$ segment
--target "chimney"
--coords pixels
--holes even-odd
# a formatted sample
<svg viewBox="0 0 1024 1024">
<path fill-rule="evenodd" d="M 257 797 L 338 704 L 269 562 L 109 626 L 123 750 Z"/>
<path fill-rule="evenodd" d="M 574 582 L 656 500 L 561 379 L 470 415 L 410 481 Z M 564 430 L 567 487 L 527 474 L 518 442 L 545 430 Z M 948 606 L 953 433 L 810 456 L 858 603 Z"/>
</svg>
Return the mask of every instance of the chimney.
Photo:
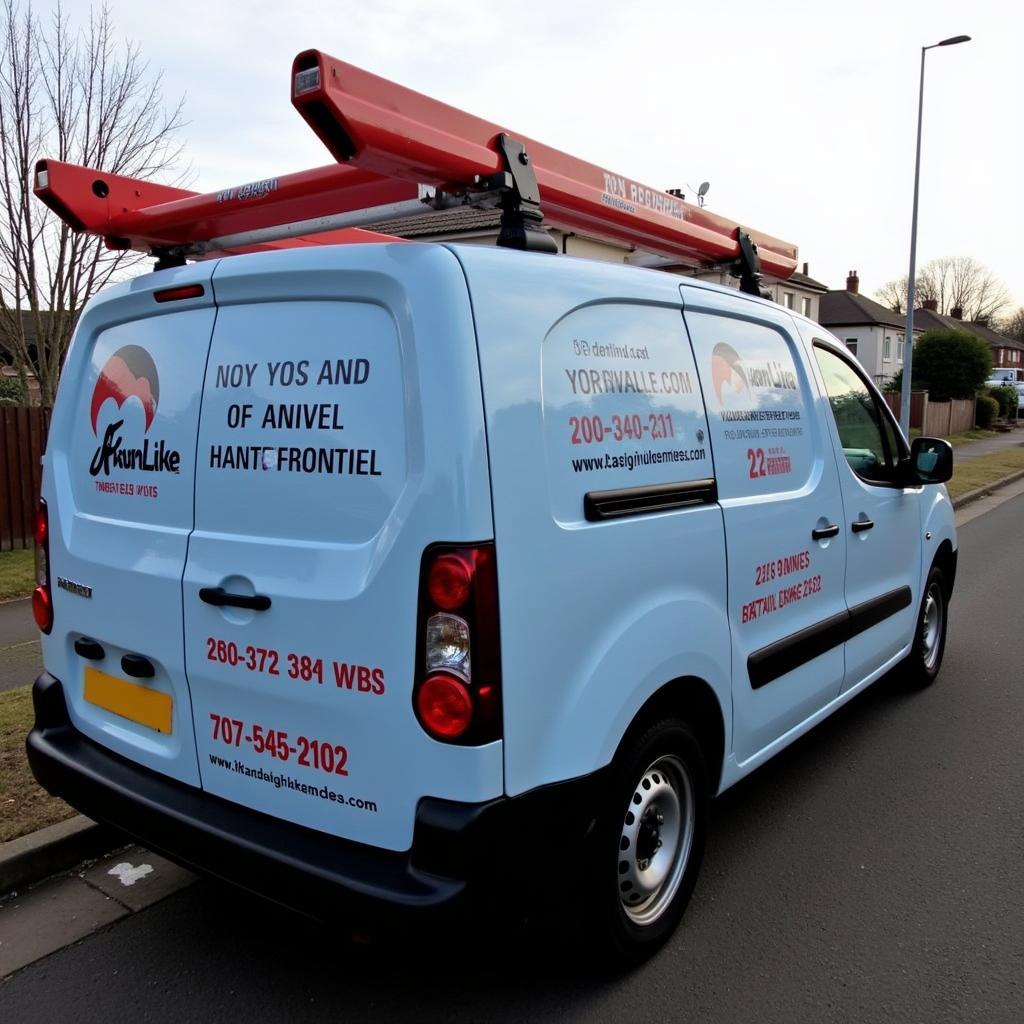
<svg viewBox="0 0 1024 1024">
<path fill-rule="evenodd" d="M 846 290 L 854 294 L 859 294 L 859 277 L 856 270 L 854 270 L 849 272 L 846 284 Z"/>
<path fill-rule="evenodd" d="M 804 262 L 802 266 L 802 274 L 805 276 L 809 276 L 808 266 L 809 266 L 808 262 Z"/>
<path fill-rule="evenodd" d="M 957 320 L 962 320 L 963 316 L 963 312 L 962 307 L 958 306 L 950 308 L 950 317 Z"/>
<path fill-rule="evenodd" d="M 976 323 L 984 327 L 988 327 L 989 323 L 989 316 L 982 316 L 977 318 Z"/>
<path fill-rule="evenodd" d="M 922 308 L 930 311 L 937 312 L 938 306 L 937 299 L 931 298 L 923 300 Z"/>
</svg>

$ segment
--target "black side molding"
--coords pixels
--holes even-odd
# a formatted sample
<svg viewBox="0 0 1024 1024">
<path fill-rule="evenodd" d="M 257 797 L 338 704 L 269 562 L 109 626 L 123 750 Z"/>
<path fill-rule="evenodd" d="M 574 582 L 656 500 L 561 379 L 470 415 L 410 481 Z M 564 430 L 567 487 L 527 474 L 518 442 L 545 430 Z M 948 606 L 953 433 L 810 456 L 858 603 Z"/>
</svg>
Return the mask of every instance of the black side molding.
<svg viewBox="0 0 1024 1024">
<path fill-rule="evenodd" d="M 909 606 L 912 601 L 912 593 L 909 587 L 903 587 L 862 603 L 851 609 L 850 638 L 856 636 Z"/>
<path fill-rule="evenodd" d="M 748 658 L 748 674 L 752 689 L 758 689 L 845 642 L 849 636 L 850 611 L 844 611 L 796 632 L 754 652 Z"/>
<path fill-rule="evenodd" d="M 612 490 L 587 492 L 584 497 L 584 514 L 587 521 L 601 521 L 626 516 L 657 512 L 717 502 L 717 486 L 715 480 L 710 478 L 692 481 Z"/>
<path fill-rule="evenodd" d="M 906 586 L 860 604 L 803 629 L 754 652 L 748 658 L 748 673 L 752 689 L 757 689 L 773 681 L 876 625 L 910 605 L 912 601 L 912 591 Z"/>
</svg>

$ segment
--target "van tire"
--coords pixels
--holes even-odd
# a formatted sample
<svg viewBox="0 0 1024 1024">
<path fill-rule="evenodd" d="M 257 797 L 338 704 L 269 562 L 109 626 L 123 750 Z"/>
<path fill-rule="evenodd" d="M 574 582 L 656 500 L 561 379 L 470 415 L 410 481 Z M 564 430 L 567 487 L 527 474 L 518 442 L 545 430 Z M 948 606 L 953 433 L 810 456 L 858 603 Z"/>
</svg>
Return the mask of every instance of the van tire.
<svg viewBox="0 0 1024 1024">
<path fill-rule="evenodd" d="M 709 775 L 705 754 L 695 733 L 686 722 L 673 718 L 659 720 L 626 739 L 612 767 L 612 776 L 589 842 L 582 917 L 587 945 L 604 962 L 624 968 L 640 962 L 655 952 L 676 928 L 692 895 L 703 855 L 710 804 Z"/>
<path fill-rule="evenodd" d="M 915 688 L 926 688 L 935 680 L 941 667 L 945 647 L 948 624 L 948 601 L 949 593 L 944 574 L 938 566 L 933 565 L 927 578 L 916 623 L 913 647 L 903 664 L 902 677 L 906 685 Z"/>
</svg>

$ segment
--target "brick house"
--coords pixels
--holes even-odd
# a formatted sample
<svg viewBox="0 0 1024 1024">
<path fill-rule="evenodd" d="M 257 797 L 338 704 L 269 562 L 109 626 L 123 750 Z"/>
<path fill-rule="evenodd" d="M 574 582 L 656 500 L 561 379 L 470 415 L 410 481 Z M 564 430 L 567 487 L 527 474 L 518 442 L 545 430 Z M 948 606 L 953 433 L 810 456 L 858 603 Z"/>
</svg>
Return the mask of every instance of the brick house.
<svg viewBox="0 0 1024 1024">
<path fill-rule="evenodd" d="M 877 383 L 881 384 L 895 376 L 903 367 L 906 320 L 904 316 L 859 293 L 859 275 L 852 270 L 848 276 L 845 290 L 831 290 L 821 296 L 819 322 L 839 338 Z M 915 339 L 923 329 L 918 323 L 915 316 Z"/>
<path fill-rule="evenodd" d="M 922 307 L 914 310 L 915 334 L 919 325 L 923 330 L 934 329 L 954 329 L 972 334 L 986 342 L 992 349 L 994 368 L 1003 368 L 1024 369 L 1024 344 L 1000 334 L 989 326 L 987 320 L 973 321 L 963 321 L 961 308 L 953 308 L 948 316 L 937 312 L 937 304 L 935 300 L 925 300 Z"/>
</svg>

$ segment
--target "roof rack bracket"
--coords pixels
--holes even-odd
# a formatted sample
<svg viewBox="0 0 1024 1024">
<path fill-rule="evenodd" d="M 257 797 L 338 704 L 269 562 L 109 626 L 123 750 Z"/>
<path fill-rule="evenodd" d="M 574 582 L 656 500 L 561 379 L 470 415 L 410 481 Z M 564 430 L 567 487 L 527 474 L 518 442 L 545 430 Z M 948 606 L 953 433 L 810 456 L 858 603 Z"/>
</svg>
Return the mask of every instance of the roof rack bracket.
<svg viewBox="0 0 1024 1024">
<path fill-rule="evenodd" d="M 186 256 L 183 248 L 179 246 L 173 247 L 152 247 L 150 254 L 156 261 L 153 267 L 153 272 L 156 272 L 186 265 Z"/>
<path fill-rule="evenodd" d="M 499 234 L 496 244 L 500 247 L 529 251 L 557 253 L 557 245 L 543 225 L 543 214 L 540 204 L 540 192 L 525 144 L 503 133 L 497 136 L 497 147 L 506 165 L 506 170 L 479 180 L 478 184 L 485 189 L 497 189 L 500 194 L 501 217 Z"/>
<path fill-rule="evenodd" d="M 731 276 L 740 278 L 739 291 L 761 297 L 760 281 L 761 277 L 761 266 L 756 244 L 747 232 L 738 229 L 737 240 L 739 247 L 739 253 L 730 270 Z"/>
</svg>

